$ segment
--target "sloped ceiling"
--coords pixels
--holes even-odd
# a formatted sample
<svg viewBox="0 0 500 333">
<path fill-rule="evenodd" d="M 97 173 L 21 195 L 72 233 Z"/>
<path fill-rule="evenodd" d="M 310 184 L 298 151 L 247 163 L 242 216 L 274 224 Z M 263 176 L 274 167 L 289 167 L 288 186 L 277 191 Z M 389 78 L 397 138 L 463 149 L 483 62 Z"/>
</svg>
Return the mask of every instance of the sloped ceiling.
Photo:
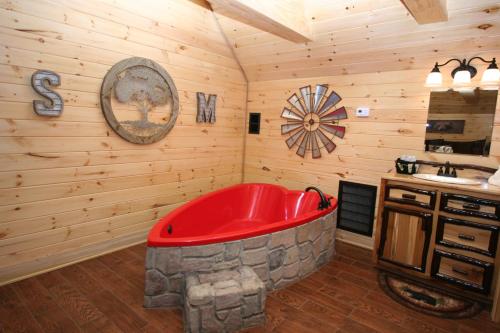
<svg viewBox="0 0 500 333">
<path fill-rule="evenodd" d="M 490 57 L 500 54 L 500 2 L 492 0 L 448 0 L 448 22 L 419 25 L 399 0 L 305 0 L 306 19 L 310 20 L 313 41 L 299 44 L 294 43 L 226 17 L 216 14 L 222 29 L 230 43 L 249 81 L 321 76 L 412 69 L 431 69 L 434 62 L 445 60 L 451 57 L 468 57 L 479 55 Z"/>
</svg>

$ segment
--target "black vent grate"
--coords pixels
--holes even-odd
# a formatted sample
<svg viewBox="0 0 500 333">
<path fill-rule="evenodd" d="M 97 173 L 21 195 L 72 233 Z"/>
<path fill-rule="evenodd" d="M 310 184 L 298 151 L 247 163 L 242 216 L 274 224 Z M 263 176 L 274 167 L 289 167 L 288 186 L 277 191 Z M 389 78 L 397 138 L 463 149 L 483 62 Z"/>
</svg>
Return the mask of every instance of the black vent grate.
<svg viewBox="0 0 500 333">
<path fill-rule="evenodd" d="M 338 227 L 345 230 L 356 233 L 368 236 L 372 236 L 377 187 L 369 185 L 344 181 L 339 181 L 338 210 Z"/>
</svg>

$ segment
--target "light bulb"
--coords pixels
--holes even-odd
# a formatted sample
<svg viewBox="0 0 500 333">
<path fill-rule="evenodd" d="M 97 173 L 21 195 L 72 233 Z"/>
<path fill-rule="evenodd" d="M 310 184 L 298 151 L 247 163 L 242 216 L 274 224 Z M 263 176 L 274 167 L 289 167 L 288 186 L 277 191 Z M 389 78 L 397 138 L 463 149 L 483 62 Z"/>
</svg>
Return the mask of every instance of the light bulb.
<svg viewBox="0 0 500 333">
<path fill-rule="evenodd" d="M 485 70 L 482 76 L 481 83 L 481 89 L 486 90 L 498 90 L 500 85 L 500 70 L 497 68 L 487 68 L 489 69 Z"/>
<path fill-rule="evenodd" d="M 429 73 L 426 80 L 425 87 L 434 88 L 441 87 L 442 85 L 442 74 L 439 72 L 434 72 L 434 71 Z"/>
<path fill-rule="evenodd" d="M 453 86 L 456 87 L 464 87 L 470 85 L 471 81 L 471 73 L 467 70 L 460 70 L 455 73 L 453 80 Z"/>
</svg>

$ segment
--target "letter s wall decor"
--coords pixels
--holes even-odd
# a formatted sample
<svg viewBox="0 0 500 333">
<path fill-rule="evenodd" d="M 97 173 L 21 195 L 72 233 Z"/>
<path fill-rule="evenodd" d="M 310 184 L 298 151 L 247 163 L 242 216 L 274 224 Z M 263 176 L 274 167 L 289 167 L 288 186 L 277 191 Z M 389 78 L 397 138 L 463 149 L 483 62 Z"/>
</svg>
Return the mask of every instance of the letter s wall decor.
<svg viewBox="0 0 500 333">
<path fill-rule="evenodd" d="M 46 86 L 47 84 L 51 86 L 59 86 L 61 82 L 60 76 L 55 72 L 47 70 L 38 70 L 31 76 L 31 83 L 34 90 L 42 96 L 50 100 L 50 103 L 40 100 L 34 100 L 33 103 L 34 110 L 37 115 L 55 117 L 61 115 L 63 110 L 63 99 L 59 94 Z"/>
</svg>

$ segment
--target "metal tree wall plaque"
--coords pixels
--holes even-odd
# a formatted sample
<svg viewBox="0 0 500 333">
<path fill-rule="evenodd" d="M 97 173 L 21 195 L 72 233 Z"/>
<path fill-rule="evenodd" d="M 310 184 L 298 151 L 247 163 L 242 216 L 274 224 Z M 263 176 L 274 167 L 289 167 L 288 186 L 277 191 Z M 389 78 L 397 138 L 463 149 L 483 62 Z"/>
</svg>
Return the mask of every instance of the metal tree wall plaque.
<svg viewBox="0 0 500 333">
<path fill-rule="evenodd" d="M 47 70 L 38 70 L 31 76 L 31 83 L 34 90 L 42 96 L 50 100 L 50 103 L 40 100 L 34 100 L 32 105 L 37 115 L 54 117 L 59 116 L 62 114 L 64 102 L 61 96 L 56 92 L 47 87 L 47 84 L 51 86 L 59 86 L 61 82 L 60 76 L 55 72 Z"/>
<path fill-rule="evenodd" d="M 207 102 L 205 94 L 201 92 L 197 92 L 197 115 L 196 122 L 204 122 L 215 123 L 216 119 L 216 99 L 217 95 L 210 94 Z"/>
<path fill-rule="evenodd" d="M 149 59 L 135 57 L 123 60 L 114 65 L 106 75 L 101 88 L 101 107 L 106 120 L 116 133 L 126 140 L 138 144 L 149 144 L 160 140 L 165 137 L 175 124 L 179 109 L 178 94 L 174 83 L 171 77 L 160 65 Z"/>
<path fill-rule="evenodd" d="M 335 137 L 343 138 L 345 134 L 345 127 L 339 125 L 339 121 L 343 119 L 347 119 L 346 107 L 334 108 L 342 99 L 334 90 L 327 97 L 328 85 L 316 85 L 315 92 L 311 92 L 311 86 L 307 86 L 300 88 L 300 97 L 295 93 L 287 100 L 290 106 L 283 109 L 281 116 L 288 122 L 280 127 L 282 135 L 289 135 L 285 142 L 289 149 L 297 147 L 296 154 L 304 158 L 307 152 L 311 152 L 313 158 L 321 158 L 321 149 L 325 149 L 329 154 L 337 147 L 332 139 Z"/>
</svg>

